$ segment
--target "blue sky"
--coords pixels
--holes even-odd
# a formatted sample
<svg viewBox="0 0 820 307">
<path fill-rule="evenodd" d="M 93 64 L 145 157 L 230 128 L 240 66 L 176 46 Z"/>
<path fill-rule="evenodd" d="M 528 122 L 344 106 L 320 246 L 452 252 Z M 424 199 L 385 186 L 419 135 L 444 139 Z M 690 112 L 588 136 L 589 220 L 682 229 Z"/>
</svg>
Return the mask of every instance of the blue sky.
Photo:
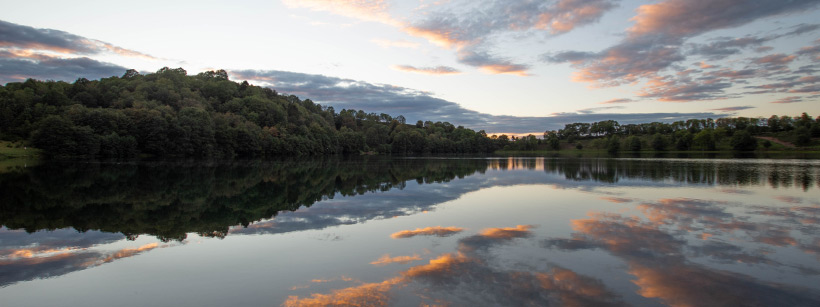
<svg viewBox="0 0 820 307">
<path fill-rule="evenodd" d="M 562 127 L 566 123 L 612 119 L 627 123 L 727 116 L 767 117 L 771 115 L 820 115 L 820 0 L 679 0 L 645 1 L 591 0 L 517 1 L 508 0 L 446 1 L 283 0 L 279 1 L 145 1 L 126 3 L 115 1 L 33 1 L 6 3 L 0 15 L 0 84 L 30 78 L 72 81 L 79 77 L 96 78 L 121 75 L 128 67 L 152 73 L 162 67 L 183 67 L 191 74 L 213 69 L 226 69 L 233 80 L 243 80 L 336 107 L 405 116 L 410 120 L 440 120 L 493 133 L 537 133 Z"/>
</svg>

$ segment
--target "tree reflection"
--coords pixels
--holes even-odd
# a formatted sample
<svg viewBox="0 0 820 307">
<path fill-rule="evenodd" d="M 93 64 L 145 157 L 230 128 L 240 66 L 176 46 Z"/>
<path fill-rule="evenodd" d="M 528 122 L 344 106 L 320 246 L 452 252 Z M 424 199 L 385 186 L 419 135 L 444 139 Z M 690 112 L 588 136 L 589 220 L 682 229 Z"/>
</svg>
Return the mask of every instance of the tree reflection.
<svg viewBox="0 0 820 307">
<path fill-rule="evenodd" d="M 401 159 L 375 158 L 349 160 L 333 159 L 301 161 L 246 161 L 225 163 L 207 162 L 153 162 L 125 164 L 88 163 L 74 164 L 45 164 L 22 171 L 0 174 L 0 224 L 12 229 L 24 229 L 29 232 L 72 227 L 80 231 L 97 230 L 122 233 L 132 239 L 143 234 L 155 235 L 165 241 L 186 239 L 186 233 L 194 232 L 208 237 L 225 237 L 233 225 L 247 226 L 253 222 L 273 217 L 283 211 L 292 211 L 338 195 L 349 196 L 404 188 L 412 179 L 420 184 L 444 182 L 491 170 L 543 170 L 548 176 L 528 179 L 530 183 L 566 184 L 550 179 L 552 174 L 562 175 L 571 182 L 590 181 L 612 184 L 625 179 L 638 186 L 669 182 L 695 184 L 740 186 L 769 185 L 775 188 L 799 187 L 805 190 L 820 184 L 820 168 L 816 164 L 794 163 L 737 163 L 718 160 L 594 159 L 526 158 L 454 159 Z M 464 192 L 482 187 L 514 182 L 517 178 L 490 178 L 495 181 L 467 188 Z"/>
<path fill-rule="evenodd" d="M 27 172 L 0 175 L 0 223 L 11 229 L 24 229 L 29 232 L 46 229 L 74 228 L 80 231 L 97 230 L 122 233 L 132 239 L 141 234 L 155 235 L 164 241 L 185 239 L 186 233 L 195 232 L 203 236 L 222 237 L 228 233 L 229 226 L 240 225 L 246 226 L 255 221 L 271 218 L 281 211 L 291 211 L 337 195 L 350 196 L 404 187 L 408 179 L 426 183 L 438 183 L 469 175 L 486 168 L 486 162 L 482 160 L 398 160 L 375 159 L 351 161 L 329 160 L 269 162 L 197 163 L 79 164 L 49 164 L 34 168 Z"/>
</svg>

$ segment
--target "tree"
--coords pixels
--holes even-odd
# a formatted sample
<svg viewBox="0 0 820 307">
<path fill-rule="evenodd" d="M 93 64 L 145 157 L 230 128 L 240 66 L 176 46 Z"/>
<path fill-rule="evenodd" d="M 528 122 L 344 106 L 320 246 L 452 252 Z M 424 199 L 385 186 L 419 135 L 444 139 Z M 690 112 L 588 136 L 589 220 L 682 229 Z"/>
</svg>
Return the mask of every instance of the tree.
<svg viewBox="0 0 820 307">
<path fill-rule="evenodd" d="M 741 151 L 752 151 L 756 149 L 758 144 L 756 138 L 752 137 L 750 133 L 744 130 L 736 131 L 730 140 L 730 144 L 734 150 Z"/>
<path fill-rule="evenodd" d="M 689 150 L 693 142 L 693 137 L 691 133 L 687 131 L 683 130 L 686 131 L 676 139 L 675 145 L 676 149 L 686 151 L 684 150 Z"/>
<path fill-rule="evenodd" d="M 655 133 L 652 139 L 652 147 L 653 149 L 658 151 L 662 151 L 666 149 L 666 141 L 664 136 L 659 133 Z"/>
<path fill-rule="evenodd" d="M 640 151 L 641 149 L 641 143 L 640 139 L 636 136 L 633 135 L 628 138 L 628 142 L 630 151 Z"/>
<path fill-rule="evenodd" d="M 608 141 L 607 144 L 607 152 L 611 154 L 613 154 L 617 153 L 620 149 L 620 141 L 618 137 L 616 136 L 611 136 Z"/>
<path fill-rule="evenodd" d="M 100 142 L 99 137 L 94 134 L 92 129 L 86 126 L 78 127 L 68 119 L 53 115 L 46 118 L 40 122 L 40 128 L 33 133 L 32 140 L 32 145 L 43 150 L 47 156 L 57 157 L 66 156 L 95 156 L 99 151 Z"/>
<path fill-rule="evenodd" d="M 798 128 L 794 130 L 795 138 L 795 145 L 800 146 L 806 146 L 810 144 L 811 140 L 811 133 L 809 129 L 805 126 L 799 126 Z"/>
<path fill-rule="evenodd" d="M 699 147 L 704 150 L 710 151 L 714 151 L 716 148 L 716 144 L 712 129 L 705 129 L 696 134 L 693 140 L 693 144 Z"/>
<path fill-rule="evenodd" d="M 560 144 L 560 143 L 557 132 L 553 131 L 548 131 L 550 132 L 545 132 L 545 137 L 547 144 L 551 149 L 555 150 L 559 150 Z"/>
</svg>

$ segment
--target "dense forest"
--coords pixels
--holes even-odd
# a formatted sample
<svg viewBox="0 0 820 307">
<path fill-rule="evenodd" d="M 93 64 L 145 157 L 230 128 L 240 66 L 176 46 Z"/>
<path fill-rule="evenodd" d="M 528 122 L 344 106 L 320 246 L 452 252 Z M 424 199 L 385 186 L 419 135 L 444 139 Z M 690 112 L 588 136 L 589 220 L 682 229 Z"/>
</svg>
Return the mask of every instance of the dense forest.
<svg viewBox="0 0 820 307">
<path fill-rule="evenodd" d="M 190 77 L 183 68 L 170 69 L 166 67 L 152 74 L 142 74 L 130 69 L 123 76 L 92 80 L 81 78 L 73 82 L 29 80 L 0 86 L 0 140 L 29 142 L 32 146 L 42 149 L 47 156 L 122 157 L 148 156 L 163 157 L 253 157 L 358 153 L 366 152 L 403 154 L 490 153 L 506 145 L 502 141 L 488 137 L 482 130 L 478 132 L 445 122 L 421 122 L 407 125 L 403 116 L 369 113 L 359 110 L 337 110 L 291 95 L 282 95 L 271 89 L 231 81 L 224 70 L 208 71 Z"/>
</svg>

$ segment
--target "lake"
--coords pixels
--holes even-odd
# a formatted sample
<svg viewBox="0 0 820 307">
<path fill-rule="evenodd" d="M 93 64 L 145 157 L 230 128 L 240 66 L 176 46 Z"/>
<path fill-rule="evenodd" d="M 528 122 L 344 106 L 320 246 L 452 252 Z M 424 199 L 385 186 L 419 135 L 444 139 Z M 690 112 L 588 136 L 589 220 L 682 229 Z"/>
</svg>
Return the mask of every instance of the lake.
<svg viewBox="0 0 820 307">
<path fill-rule="evenodd" d="M 591 305 L 678 306 L 820 306 L 820 160 L 784 159 L 520 158 L 401 158 L 369 157 L 353 159 L 211 162 L 52 163 L 5 171 L 0 177 L 0 306 L 300 306 L 304 305 L 439 306 L 587 306 Z"/>
</svg>

